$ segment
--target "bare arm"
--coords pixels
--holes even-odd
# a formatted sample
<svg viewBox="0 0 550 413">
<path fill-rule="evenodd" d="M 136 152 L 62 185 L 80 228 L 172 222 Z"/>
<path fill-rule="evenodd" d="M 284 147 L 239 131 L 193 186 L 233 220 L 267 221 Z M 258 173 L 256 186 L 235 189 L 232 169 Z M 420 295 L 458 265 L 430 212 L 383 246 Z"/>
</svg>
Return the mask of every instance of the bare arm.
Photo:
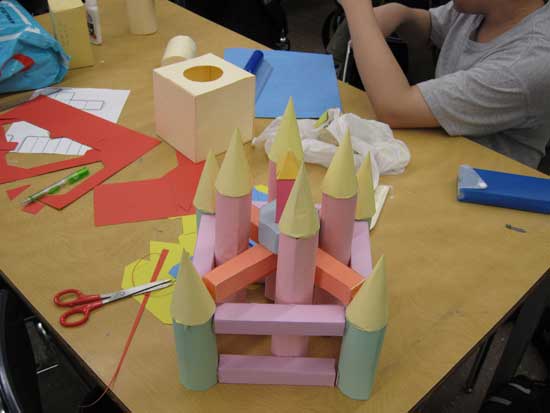
<svg viewBox="0 0 550 413">
<path fill-rule="evenodd" d="M 361 78 L 379 120 L 387 123 L 391 126 L 399 128 L 413 127 L 438 127 L 439 123 L 428 107 L 420 91 L 417 87 L 409 85 L 408 81 L 394 57 L 385 40 L 385 35 L 397 30 L 408 41 L 426 44 L 429 38 L 430 22 L 429 12 L 412 9 L 397 5 L 390 4 L 374 9 L 371 0 L 341 0 L 350 29 L 355 59 Z"/>
</svg>

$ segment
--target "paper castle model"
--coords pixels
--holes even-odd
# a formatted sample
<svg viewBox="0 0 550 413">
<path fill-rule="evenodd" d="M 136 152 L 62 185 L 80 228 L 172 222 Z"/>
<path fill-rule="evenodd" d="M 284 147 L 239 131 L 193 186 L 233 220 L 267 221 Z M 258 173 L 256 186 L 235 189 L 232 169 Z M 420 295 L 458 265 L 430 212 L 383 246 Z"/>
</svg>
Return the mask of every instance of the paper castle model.
<svg viewBox="0 0 550 413">
<path fill-rule="evenodd" d="M 356 176 L 349 133 L 343 140 L 322 182 L 322 201 L 319 212 L 312 199 L 292 100 L 290 99 L 269 156 L 269 202 L 263 205 L 251 204 L 252 178 L 239 132 L 234 133 L 220 169 L 212 153 L 208 156 L 194 200 L 199 222 L 198 238 L 192 263 L 184 252 L 171 307 L 182 384 L 190 390 L 205 390 L 218 383 L 232 383 L 336 386 L 349 398 L 365 400 L 370 396 L 388 319 L 388 300 L 383 256 L 372 269 L 370 245 L 369 221 L 374 213 L 374 196 L 369 155 Z M 271 335 L 271 355 L 263 356 L 218 354 L 216 339 L 218 334 Z M 308 341 L 311 336 L 342 336 L 339 359 L 308 357 Z M 246 289 L 249 284 L 266 279 L 265 293 L 274 303 L 246 303 Z M 249 238 L 257 243 L 249 248 Z"/>
</svg>

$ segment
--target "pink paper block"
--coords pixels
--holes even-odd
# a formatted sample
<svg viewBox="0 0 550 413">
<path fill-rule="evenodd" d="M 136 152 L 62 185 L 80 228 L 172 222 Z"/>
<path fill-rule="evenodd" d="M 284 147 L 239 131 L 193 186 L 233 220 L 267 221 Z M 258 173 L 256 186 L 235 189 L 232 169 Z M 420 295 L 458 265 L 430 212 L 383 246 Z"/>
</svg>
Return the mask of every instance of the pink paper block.
<svg viewBox="0 0 550 413">
<path fill-rule="evenodd" d="M 203 276 L 214 268 L 215 229 L 216 223 L 216 219 L 215 215 L 202 214 L 193 257 L 193 264 L 200 275 Z"/>
<path fill-rule="evenodd" d="M 274 272 L 273 274 L 266 277 L 265 279 L 264 296 L 268 299 L 274 301 L 275 301 L 275 291 L 276 277 Z"/>
<path fill-rule="evenodd" d="M 220 265 L 239 254 L 248 248 L 248 243 L 250 232 L 251 202 L 251 195 L 249 194 L 242 197 L 233 198 L 216 193 L 216 213 L 215 236 L 215 264 Z"/>
<path fill-rule="evenodd" d="M 276 163 L 270 160 L 268 166 L 268 202 L 272 201 L 277 198 L 276 169 Z"/>
<path fill-rule="evenodd" d="M 328 196 L 330 195 L 322 194 L 322 204 L 320 216 L 321 226 L 319 237 L 319 247 L 345 265 L 349 264 L 351 256 L 351 247 L 355 220 L 356 196 L 348 199 L 338 199 Z"/>
<path fill-rule="evenodd" d="M 314 284 L 316 264 L 316 256 L 318 244 L 318 235 L 305 239 L 297 239 L 280 234 L 276 276 L 275 299 L 276 304 L 311 304 L 313 299 Z M 281 335 L 273 335 L 272 340 L 271 350 L 274 355 L 281 356 L 304 356 L 308 351 L 308 338 L 303 336 Z"/>
<path fill-rule="evenodd" d="M 294 180 L 277 180 L 277 192 L 276 209 L 275 222 L 279 223 L 282 213 L 286 204 L 294 183 Z"/>
<path fill-rule="evenodd" d="M 219 361 L 218 374 L 218 379 L 220 383 L 297 385 L 320 386 L 334 386 L 336 376 L 335 359 L 321 358 L 284 357 L 262 356 L 226 355 L 222 354 Z"/>
<path fill-rule="evenodd" d="M 351 261 L 350 266 L 355 271 L 366 278 L 368 278 L 372 272 L 372 260 L 370 242 L 370 234 L 369 223 L 366 221 L 356 221 L 354 227 L 353 237 L 351 251 Z"/>
<path fill-rule="evenodd" d="M 344 332 L 345 322 L 344 308 L 339 305 L 305 305 L 283 304 L 260 304 L 256 303 L 244 304 L 227 303 L 219 306 L 216 311 L 214 319 L 214 329 L 217 334 L 274 335 L 272 334 L 303 336 L 342 336 Z"/>
</svg>

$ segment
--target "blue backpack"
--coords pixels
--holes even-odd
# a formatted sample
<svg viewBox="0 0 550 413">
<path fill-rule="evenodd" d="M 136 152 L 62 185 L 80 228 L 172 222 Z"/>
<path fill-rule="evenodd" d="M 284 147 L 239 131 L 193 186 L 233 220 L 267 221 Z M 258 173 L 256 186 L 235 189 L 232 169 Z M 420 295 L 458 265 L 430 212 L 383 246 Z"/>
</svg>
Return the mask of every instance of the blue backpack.
<svg viewBox="0 0 550 413">
<path fill-rule="evenodd" d="M 4 93 L 41 88 L 62 81 L 68 69 L 69 59 L 59 43 L 15 0 L 2 0 L 0 4 L 0 93 Z"/>
</svg>

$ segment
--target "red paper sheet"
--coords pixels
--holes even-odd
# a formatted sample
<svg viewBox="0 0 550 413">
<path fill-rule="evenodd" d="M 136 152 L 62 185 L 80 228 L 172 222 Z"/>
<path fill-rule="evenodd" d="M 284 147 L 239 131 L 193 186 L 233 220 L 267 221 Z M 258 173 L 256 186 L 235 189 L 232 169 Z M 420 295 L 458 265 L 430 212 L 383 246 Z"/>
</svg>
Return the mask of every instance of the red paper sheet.
<svg viewBox="0 0 550 413">
<path fill-rule="evenodd" d="M 177 153 L 178 166 L 159 179 L 155 179 L 122 183 L 107 184 L 97 187 L 94 192 L 95 225 L 100 226 L 167 218 L 175 216 L 187 215 L 195 212 L 192 202 L 204 163 L 203 162 L 195 164 L 183 155 Z"/>
<path fill-rule="evenodd" d="M 29 185 L 25 185 L 7 190 L 6 192 L 8 196 L 9 200 L 13 200 L 21 193 L 25 190 L 31 186 Z"/>
<path fill-rule="evenodd" d="M 35 215 L 43 209 L 45 205 L 42 203 L 38 201 L 29 204 L 22 208 L 22 211 Z"/>
<path fill-rule="evenodd" d="M 63 208 L 83 195 L 146 153 L 161 142 L 147 136 L 89 114 L 44 96 L 41 96 L 0 115 L 0 126 L 17 121 L 26 121 L 49 131 L 52 139 L 63 137 L 67 137 L 93 148 L 80 157 L 30 168 L 24 168 L 8 165 L 6 158 L 7 152 L 15 146 L 11 143 L 6 142 L 4 130 L 0 127 L 0 184 L 15 181 L 56 171 L 89 164 L 96 162 L 103 162 L 103 168 L 74 187 L 67 193 L 42 197 L 40 202 L 59 209 Z"/>
</svg>

